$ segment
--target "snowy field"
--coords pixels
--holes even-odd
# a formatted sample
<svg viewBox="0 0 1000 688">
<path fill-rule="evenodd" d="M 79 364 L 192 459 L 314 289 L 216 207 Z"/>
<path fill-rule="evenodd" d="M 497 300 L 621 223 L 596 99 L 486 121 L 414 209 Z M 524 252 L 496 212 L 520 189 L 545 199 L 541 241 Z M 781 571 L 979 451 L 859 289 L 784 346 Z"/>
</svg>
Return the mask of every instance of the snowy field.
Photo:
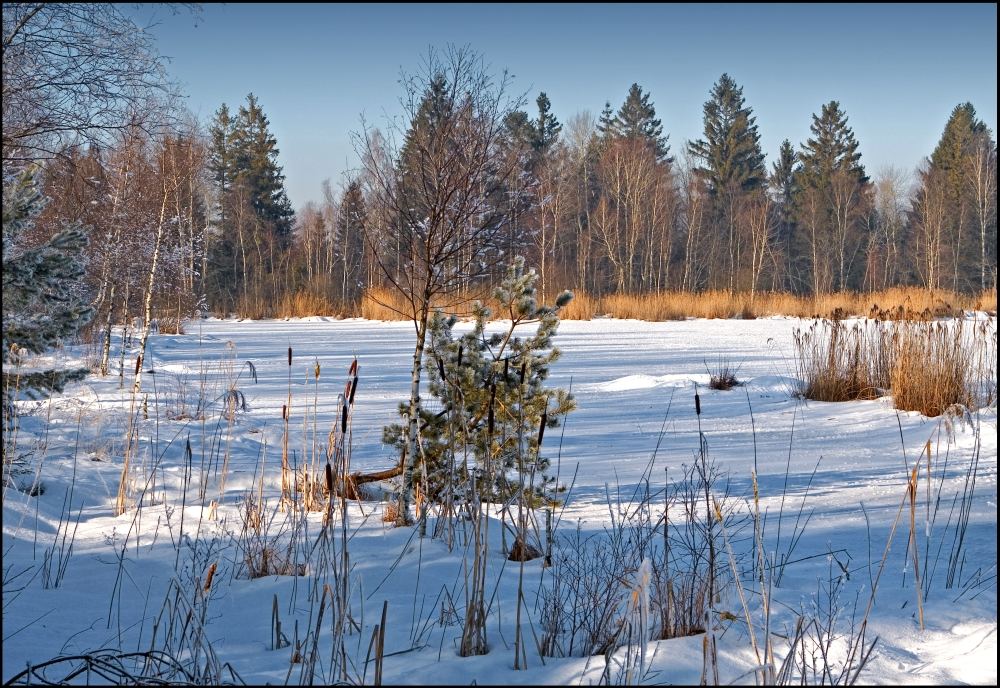
<svg viewBox="0 0 1000 688">
<path fill-rule="evenodd" d="M 647 485 L 653 500 L 699 456 L 699 427 L 720 477 L 713 490 L 737 514 L 752 509 L 752 471 L 757 472 L 766 551 L 787 562 L 779 583 L 770 577 L 770 631 L 779 664 L 798 614 L 830 621 L 830 667 L 840 666 L 851 624 L 860 623 L 877 582 L 866 638 L 879 640 L 857 682 L 887 684 L 995 684 L 997 673 L 996 525 L 997 404 L 961 417 L 933 419 L 894 410 L 890 399 L 825 404 L 796 397 L 793 331 L 808 322 L 775 318 L 745 321 L 701 320 L 655 323 L 611 319 L 561 323 L 555 342 L 562 351 L 548 384 L 571 389 L 579 407 L 544 442 L 569 492 L 558 519 L 560 537 L 604 533 Z M 396 406 L 407 398 L 414 335 L 412 324 L 313 318 L 289 321 L 204 320 L 186 323 L 187 334 L 151 336 L 143 380 L 148 418 L 141 420 L 132 481 L 145 487 L 142 508 L 114 516 L 129 409 L 132 354 L 126 357 L 125 390 L 116 375 L 90 378 L 49 402 L 26 402 L 16 449 L 33 471 L 15 476 L 24 490 L 6 489 L 3 504 L 3 680 L 60 655 L 81 655 L 103 649 L 144 652 L 180 630 L 156 622 L 189 607 L 215 655 L 247 683 L 302 683 L 310 679 L 295 660 L 296 640 L 319 643 L 312 680 L 329 684 L 346 677 L 333 671 L 331 610 L 318 620 L 316 559 L 298 576 L 270 576 L 249 580 L 242 573 L 239 506 L 264 464 L 264 498 L 277 514 L 284 406 L 291 391 L 289 452 L 309 456 L 317 426 L 320 446 L 337 420 L 338 401 L 352 359 L 358 358 L 360 379 L 351 425 L 351 470 L 388 469 L 397 458 L 381 441 L 382 426 L 398 420 Z M 638 672 L 605 671 L 605 657 L 541 657 L 535 640 L 542 635 L 540 593 L 552 583 L 539 558 L 521 565 L 502 556 L 499 528 L 493 528 L 486 573 L 488 655 L 459 657 L 464 609 L 463 550 L 411 528 L 394 529 L 382 522 L 383 502 L 353 503 L 348 514 L 350 619 L 345 645 L 347 682 L 375 682 L 372 637 L 385 605 L 383 683 L 587 684 L 603 682 L 698 683 L 703 670 L 703 635 L 648 642 Z M 756 659 L 738 593 L 730 586 L 714 606 L 720 683 L 754 683 Z M 921 631 L 911 552 L 910 470 L 919 462 L 920 476 L 913 508 L 924 625 Z M 222 412 L 223 384 L 236 379 L 246 405 L 230 426 Z M 728 391 L 708 390 L 709 371 L 728 360 L 743 385 Z M 301 562 L 322 532 L 323 514 L 313 513 L 298 538 Z M 522 622 L 527 649 L 514 671 L 518 579 L 523 576 Z M 749 575 L 743 582 L 753 624 L 762 624 L 760 588 Z M 752 534 L 744 527 L 731 543 L 743 572 Z M 623 615 L 636 571 L 620 571 Z M 275 612 L 290 644 L 273 650 Z M 68 674 L 64 664 L 52 666 L 52 679 Z M 28 495 L 36 474 L 44 492 Z M 290 384 L 287 347 L 294 353 Z M 223 457 L 229 458 L 221 496 Z M 695 414 L 696 386 L 703 413 Z M 204 584 L 212 563 L 215 581 Z"/>
</svg>

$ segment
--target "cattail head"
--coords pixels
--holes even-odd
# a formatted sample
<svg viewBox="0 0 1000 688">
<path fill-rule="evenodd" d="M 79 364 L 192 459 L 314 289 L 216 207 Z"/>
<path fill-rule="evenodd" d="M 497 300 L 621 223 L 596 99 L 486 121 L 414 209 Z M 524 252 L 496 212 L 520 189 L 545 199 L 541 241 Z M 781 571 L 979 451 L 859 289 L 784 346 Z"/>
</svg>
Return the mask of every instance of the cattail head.
<svg viewBox="0 0 1000 688">
<path fill-rule="evenodd" d="M 348 405 L 344 404 L 342 407 L 341 428 L 342 433 L 346 433 L 348 417 Z"/>
<path fill-rule="evenodd" d="M 496 393 L 496 384 L 492 382 L 490 392 L 490 398 L 488 410 L 488 420 L 487 424 L 488 434 L 492 435 L 494 428 L 494 405 Z"/>
<path fill-rule="evenodd" d="M 544 434 L 545 427 L 547 423 L 547 410 L 544 410 L 540 420 L 538 436 L 537 445 L 540 450 Z"/>
<path fill-rule="evenodd" d="M 456 366 L 461 367 L 462 362 L 463 348 L 460 344 L 458 350 L 457 357 L 457 361 Z"/>
<path fill-rule="evenodd" d="M 288 420 L 288 416 L 287 405 L 283 404 L 282 407 L 282 416 L 283 420 Z"/>
<path fill-rule="evenodd" d="M 136 359 L 134 375 L 138 375 L 139 371 L 141 367 L 142 359 L 142 354 L 139 354 Z"/>
<path fill-rule="evenodd" d="M 440 357 L 437 357 L 437 361 L 439 374 L 443 383 L 446 379 L 445 372 L 443 361 Z"/>
<path fill-rule="evenodd" d="M 352 363 L 349 369 L 349 375 L 353 375 L 352 376 L 356 374 L 358 369 L 358 363 L 357 358 L 353 359 Z"/>
<path fill-rule="evenodd" d="M 332 468 L 329 462 L 327 462 L 325 468 L 325 477 L 326 485 L 328 493 L 332 498 L 333 495 L 333 473 Z"/>
<path fill-rule="evenodd" d="M 351 387 L 348 404 L 353 406 L 354 401 L 359 379 L 356 375 L 353 379 L 353 383 Z"/>
<path fill-rule="evenodd" d="M 520 384 L 524 384 L 525 379 L 526 375 L 527 361 L 523 361 L 521 365 L 520 372 Z"/>
<path fill-rule="evenodd" d="M 700 396 L 699 395 L 696 390 L 695 395 L 695 403 L 696 415 L 700 416 L 701 412 Z"/>
<path fill-rule="evenodd" d="M 210 590 L 214 575 L 217 567 L 216 563 L 212 563 L 208 569 L 204 586 L 204 592 L 208 593 Z"/>
<path fill-rule="evenodd" d="M 318 359 L 315 363 L 314 372 L 314 377 L 317 381 L 318 380 L 320 376 L 320 365 L 318 361 Z"/>
</svg>

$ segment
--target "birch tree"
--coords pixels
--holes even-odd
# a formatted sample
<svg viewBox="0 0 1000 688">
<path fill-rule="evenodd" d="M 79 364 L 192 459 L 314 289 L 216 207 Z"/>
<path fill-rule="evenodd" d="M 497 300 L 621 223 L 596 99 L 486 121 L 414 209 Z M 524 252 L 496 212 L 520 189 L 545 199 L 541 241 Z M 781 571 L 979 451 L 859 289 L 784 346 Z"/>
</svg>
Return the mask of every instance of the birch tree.
<svg viewBox="0 0 1000 688">
<path fill-rule="evenodd" d="M 405 91 L 402 101 L 406 114 L 406 132 L 396 129 L 402 143 L 393 150 L 394 141 L 388 141 L 389 155 L 379 154 L 372 130 L 367 128 L 356 136 L 356 148 L 365 165 L 373 203 L 389 215 L 388 244 L 398 247 L 390 256 L 373 245 L 373 253 L 385 281 L 402 300 L 403 314 L 413 321 L 416 339 L 412 360 L 405 446 L 401 460 L 402 482 L 399 490 L 397 525 L 411 524 L 410 509 L 414 467 L 419 451 L 418 421 L 421 404 L 420 389 L 424 350 L 433 305 L 440 300 L 461 301 L 460 288 L 488 275 L 501 252 L 496 243 L 511 222 L 511 207 L 506 194 L 518 169 L 518 159 L 501 153 L 504 120 L 522 105 L 524 99 L 510 96 L 510 78 L 505 72 L 495 79 L 480 56 L 466 48 L 450 48 L 442 53 L 431 50 L 418 73 L 402 77 Z"/>
</svg>

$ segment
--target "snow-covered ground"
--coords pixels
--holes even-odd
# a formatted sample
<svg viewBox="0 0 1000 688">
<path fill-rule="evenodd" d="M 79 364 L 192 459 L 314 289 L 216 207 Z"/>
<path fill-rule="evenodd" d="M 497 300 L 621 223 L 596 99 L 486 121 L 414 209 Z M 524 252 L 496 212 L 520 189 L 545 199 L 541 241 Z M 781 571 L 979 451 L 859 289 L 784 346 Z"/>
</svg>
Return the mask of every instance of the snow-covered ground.
<svg viewBox="0 0 1000 688">
<path fill-rule="evenodd" d="M 836 404 L 797 398 L 792 331 L 804 321 L 775 318 L 745 321 L 697 320 L 657 323 L 607 319 L 562 322 L 555 340 L 562 353 L 548 383 L 571 389 L 579 407 L 544 442 L 570 491 L 559 524 L 561 534 L 600 534 L 648 478 L 652 494 L 680 478 L 699 453 L 699 428 L 721 476 L 714 490 L 739 512 L 752 504 L 751 474 L 756 469 L 767 549 L 790 562 L 770 592 L 774 648 L 786 648 L 796 613 L 836 616 L 830 666 L 840 666 L 845 634 L 863 617 L 894 522 L 898 519 L 870 613 L 868 639 L 879 638 L 860 683 L 996 683 L 996 525 L 997 403 L 963 417 L 934 419 L 893 409 L 890 398 Z M 192 320 L 184 336 L 152 335 L 143 379 L 148 419 L 141 420 L 133 477 L 147 486 L 143 507 L 114 516 L 129 411 L 132 356 L 126 359 L 124 390 L 116 377 L 91 377 L 49 402 L 27 402 L 16 446 L 45 488 L 39 497 L 6 488 L 3 504 L 3 680 L 48 659 L 109 649 L 142 652 L 169 633 L 156 619 L 178 605 L 168 586 L 175 580 L 199 616 L 213 651 L 248 683 L 302 682 L 302 663 L 291 664 L 295 644 L 272 650 L 275 599 L 284 636 L 302 641 L 317 624 L 316 558 L 303 576 L 240 577 L 239 505 L 264 464 L 266 498 L 272 510 L 279 498 L 283 406 L 292 392 L 289 451 L 298 458 L 325 444 L 352 359 L 359 360 L 359 382 L 352 422 L 352 470 L 387 469 L 397 458 L 381 441 L 382 426 L 398 420 L 396 406 L 407 397 L 414 334 L 412 324 L 310 318 L 290 321 Z M 347 631 L 347 681 L 374 682 L 374 661 L 365 664 L 385 604 L 384 683 L 588 684 L 602 681 L 605 657 L 540 657 L 535 639 L 541 634 L 539 592 L 551 584 L 552 572 L 535 559 L 522 567 L 502 556 L 498 526 L 491 529 L 486 586 L 488 655 L 459 657 L 464 607 L 463 548 L 449 549 L 442 540 L 382 523 L 383 503 L 369 500 L 349 507 L 350 613 L 356 624 Z M 755 659 L 738 597 L 730 587 L 714 607 L 720 682 L 754 683 Z M 697 683 L 703 670 L 702 636 L 648 642 L 638 682 Z M 911 514 L 906 485 L 918 460 L 921 474 L 913 512 L 924 597 L 921 631 L 909 539 Z M 332 610 L 321 621 L 315 682 L 332 683 Z M 249 410 L 237 413 L 232 427 L 221 413 L 223 380 L 236 380 Z M 520 574 L 525 595 L 522 624 L 529 648 L 514 671 L 515 608 Z M 729 362 L 743 385 L 728 391 L 708 390 L 709 372 Z M 322 514 L 314 513 L 300 536 L 302 562 L 322 531 Z M 754 624 L 761 620 L 759 591 L 748 577 L 744 582 Z M 970 493 L 967 529 L 958 547 L 962 495 Z M 624 610 L 635 571 L 620 571 Z M 213 562 L 217 567 L 209 594 L 197 592 Z M 751 545 L 746 529 L 732 544 L 740 557 Z M 222 462 L 229 455 L 224 494 L 219 498 Z M 191 465 L 185 493 L 186 443 L 191 442 Z M 16 475 L 21 486 L 31 486 L 34 473 Z M 199 397 L 208 404 L 202 420 L 196 418 Z M 294 348 L 291 383 L 286 348 Z M 696 387 L 703 413 L 694 413 Z M 923 451 L 930 440 L 930 473 Z"/>
</svg>

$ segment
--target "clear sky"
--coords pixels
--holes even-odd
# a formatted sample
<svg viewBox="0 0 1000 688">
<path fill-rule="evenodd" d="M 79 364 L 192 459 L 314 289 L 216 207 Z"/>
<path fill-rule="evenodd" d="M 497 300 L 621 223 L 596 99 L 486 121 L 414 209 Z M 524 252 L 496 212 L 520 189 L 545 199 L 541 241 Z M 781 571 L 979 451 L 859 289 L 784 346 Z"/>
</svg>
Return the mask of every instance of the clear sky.
<svg viewBox="0 0 1000 688">
<path fill-rule="evenodd" d="M 143 25 L 150 23 L 160 53 L 170 58 L 169 70 L 188 96 L 188 107 L 206 123 L 223 101 L 235 109 L 252 90 L 257 96 L 277 138 L 289 196 L 295 208 L 321 197 L 321 180 L 329 177 L 336 188 L 357 162 L 349 134 L 360 129 L 362 116 L 383 129 L 386 116 L 400 113 L 400 70 L 415 71 L 430 46 L 469 45 L 497 71 L 505 68 L 514 75 L 515 91 L 527 93 L 529 113 L 539 92 L 545 91 L 560 122 L 585 109 L 597 116 L 607 99 L 617 110 L 633 81 L 649 92 L 675 155 L 687 141 L 702 136 L 702 106 L 718 76 L 727 71 L 742 87 L 747 104 L 754 109 L 769 167 L 784 137 L 797 146 L 808 137 L 811 118 L 829 100 L 839 100 L 859 141 L 863 162 L 872 175 L 889 163 L 910 172 L 931 152 L 954 105 L 970 100 L 994 134 L 997 129 L 997 6 L 993 4 L 786 5 L 416 4 L 409 5 L 297 4 L 205 4 L 199 16 L 148 6 L 128 10 Z"/>
</svg>

